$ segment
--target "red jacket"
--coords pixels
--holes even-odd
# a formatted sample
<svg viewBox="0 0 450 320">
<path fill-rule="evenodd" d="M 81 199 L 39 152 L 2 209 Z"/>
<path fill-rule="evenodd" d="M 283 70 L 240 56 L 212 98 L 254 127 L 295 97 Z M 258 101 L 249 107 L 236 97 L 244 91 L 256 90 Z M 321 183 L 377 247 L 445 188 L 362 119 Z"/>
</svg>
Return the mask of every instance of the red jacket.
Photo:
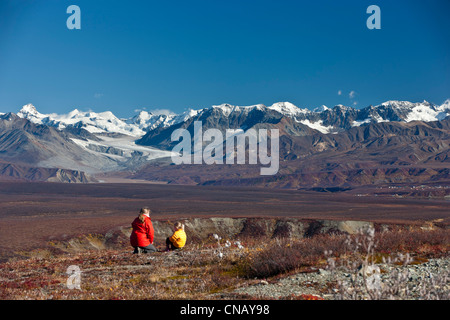
<svg viewBox="0 0 450 320">
<path fill-rule="evenodd" d="M 131 246 L 136 247 L 145 247 L 153 243 L 154 237 L 154 231 L 152 223 L 150 217 L 145 217 L 144 223 L 141 223 L 138 217 L 132 223 L 133 230 L 131 234 L 130 239 Z"/>
</svg>

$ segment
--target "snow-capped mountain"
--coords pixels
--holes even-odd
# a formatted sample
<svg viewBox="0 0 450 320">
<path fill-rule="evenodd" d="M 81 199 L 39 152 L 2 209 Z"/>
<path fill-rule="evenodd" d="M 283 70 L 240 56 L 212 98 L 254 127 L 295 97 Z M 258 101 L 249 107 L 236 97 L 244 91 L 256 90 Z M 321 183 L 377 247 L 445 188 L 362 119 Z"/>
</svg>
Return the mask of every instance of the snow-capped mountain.
<svg viewBox="0 0 450 320">
<path fill-rule="evenodd" d="M 144 111 L 141 111 L 136 115 L 129 119 L 124 120 L 128 125 L 135 126 L 141 130 L 141 135 L 143 135 L 142 132 L 146 132 L 161 127 L 166 127 L 185 121 L 191 117 L 195 116 L 199 111 L 190 109 L 180 114 L 173 114 L 175 113 L 167 114 L 161 114 Z"/>
<path fill-rule="evenodd" d="M 93 174 L 125 170 L 136 171 L 148 164 L 150 160 L 163 158 L 170 159 L 173 142 L 170 138 L 172 132 L 178 128 L 192 129 L 194 121 L 202 121 L 205 129 L 214 128 L 221 130 L 241 128 L 245 130 L 252 128 L 278 128 L 282 139 L 281 152 L 284 160 L 288 161 L 302 158 L 322 152 L 329 152 L 329 157 L 334 157 L 334 150 L 367 150 L 368 146 L 380 148 L 370 154 L 386 154 L 385 157 L 396 156 L 401 160 L 384 159 L 383 163 L 411 163 L 428 161 L 442 163 L 450 160 L 447 148 L 450 99 L 440 106 L 427 102 L 388 101 L 381 104 L 360 109 L 339 105 L 329 108 L 323 105 L 314 109 L 300 108 L 289 102 L 281 102 L 268 106 L 261 104 L 238 106 L 223 104 L 197 110 L 190 109 L 180 114 L 141 111 L 128 119 L 119 119 L 111 111 L 98 112 L 74 110 L 66 114 L 41 114 L 32 104 L 24 105 L 17 114 L 0 114 L 0 163 L 22 165 L 31 174 L 35 168 L 62 168 L 76 180 L 80 173 Z M 344 157 L 341 163 L 347 163 L 347 157 L 353 157 L 350 153 Z M 378 157 L 370 160 L 376 163 Z"/>
<path fill-rule="evenodd" d="M 66 114 L 60 115 L 55 113 L 49 114 L 42 114 L 31 104 L 26 104 L 17 114 L 19 117 L 27 119 L 36 124 L 42 124 L 62 129 L 67 127 L 82 128 L 92 133 L 119 133 L 134 136 L 139 136 L 146 133 L 138 127 L 140 126 L 130 124 L 116 117 L 113 113 L 109 111 L 98 113 L 89 111 L 87 112 L 83 112 L 76 109 Z"/>
<path fill-rule="evenodd" d="M 288 102 L 281 102 L 268 106 L 261 104 L 246 106 L 236 106 L 228 104 L 215 105 L 210 108 L 200 110 L 194 115 L 199 115 L 206 112 L 211 109 L 220 110 L 223 116 L 227 117 L 239 115 L 244 115 L 254 110 L 259 110 L 264 112 L 270 110 L 278 112 L 282 115 L 293 119 L 297 122 L 307 126 L 324 134 L 340 132 L 349 128 L 369 123 L 374 123 L 394 121 L 408 122 L 415 121 L 436 121 L 441 120 L 450 115 L 450 100 L 448 100 L 440 106 L 432 104 L 426 101 L 417 103 L 413 103 L 405 101 L 388 101 L 376 106 L 371 106 L 361 109 L 356 109 L 342 105 L 338 105 L 332 108 L 323 105 L 312 110 L 305 108 L 300 108 Z"/>
<path fill-rule="evenodd" d="M 90 111 L 84 112 L 75 109 L 67 114 L 43 114 L 37 111 L 36 107 L 31 104 L 26 104 L 17 114 L 19 117 L 27 119 L 36 124 L 42 124 L 47 125 L 61 129 L 69 127 L 80 128 L 84 129 L 92 133 L 98 134 L 105 133 L 116 133 L 138 137 L 143 135 L 148 131 L 156 128 L 169 126 L 186 120 L 191 117 L 196 115 L 199 111 L 190 109 L 180 114 L 156 114 L 145 111 L 141 111 L 136 115 L 128 119 L 120 119 L 111 112 L 107 111 L 98 113 Z"/>
<path fill-rule="evenodd" d="M 29 121 L 35 125 L 57 129 L 54 133 L 60 132 L 64 146 L 70 148 L 70 153 L 59 150 L 59 145 L 53 148 L 55 155 L 38 157 L 34 154 L 30 154 L 31 159 L 25 164 L 48 168 L 71 168 L 91 173 L 114 171 L 133 168 L 152 159 L 170 156 L 170 152 L 158 150 L 154 148 L 136 145 L 135 139 L 145 134 L 145 129 L 152 126 L 155 119 L 149 115 L 146 119 L 144 112 L 138 115 L 143 122 L 139 123 L 136 116 L 133 120 L 125 120 L 117 118 L 112 112 L 108 111 L 99 113 L 91 112 L 83 112 L 76 109 L 66 114 L 60 115 L 55 113 L 49 114 L 41 114 L 32 104 L 26 104 L 17 114 L 17 118 Z M 39 144 L 45 145 L 47 140 L 46 136 L 42 142 L 37 138 L 31 141 L 32 145 Z M 16 150 L 9 150 L 9 154 L 17 154 Z M 21 139 L 14 142 L 21 145 Z M 76 158 L 76 161 L 70 160 Z"/>
<path fill-rule="evenodd" d="M 309 109 L 303 109 L 299 108 L 291 103 L 287 102 L 280 102 L 274 104 L 270 106 L 266 106 L 262 104 L 259 104 L 247 106 L 237 106 L 228 104 L 214 105 L 210 108 L 201 109 L 200 112 L 209 110 L 210 109 L 216 109 L 221 111 L 225 116 L 229 116 L 233 113 L 244 113 L 242 114 L 248 113 L 254 110 L 258 110 L 262 111 L 271 110 L 275 111 L 285 116 L 292 117 L 309 112 Z"/>
<path fill-rule="evenodd" d="M 210 110 L 220 111 L 225 118 L 238 114 L 247 114 L 255 109 L 264 112 L 269 110 L 277 112 L 322 133 L 336 133 L 350 128 L 368 123 L 374 123 L 394 121 L 410 122 L 415 121 L 436 121 L 441 120 L 450 115 L 450 99 L 440 106 L 425 101 L 417 103 L 413 103 L 406 101 L 388 101 L 376 106 L 371 106 L 361 109 L 356 109 L 340 105 L 330 108 L 323 105 L 312 110 L 305 108 L 300 108 L 289 102 L 281 102 L 268 106 L 261 104 L 246 106 L 236 106 L 228 104 L 215 105 L 211 107 L 197 110 L 190 109 L 180 114 L 160 114 L 143 111 L 128 119 L 120 119 L 109 111 L 97 113 L 91 111 L 83 112 L 76 109 L 66 114 L 60 115 L 55 113 L 49 114 L 42 114 L 31 104 L 26 105 L 16 114 L 20 117 L 27 119 L 36 124 L 44 124 L 61 129 L 67 127 L 82 128 L 92 133 L 118 133 L 137 137 L 141 137 L 151 130 L 168 127 L 185 121 L 193 117 L 198 116 Z"/>
</svg>

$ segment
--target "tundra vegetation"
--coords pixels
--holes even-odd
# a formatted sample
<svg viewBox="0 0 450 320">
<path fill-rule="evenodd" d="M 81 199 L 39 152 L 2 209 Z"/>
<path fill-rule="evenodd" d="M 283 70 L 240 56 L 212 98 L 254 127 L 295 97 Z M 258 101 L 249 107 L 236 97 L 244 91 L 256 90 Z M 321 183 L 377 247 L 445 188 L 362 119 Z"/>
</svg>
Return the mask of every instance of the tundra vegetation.
<svg viewBox="0 0 450 320">
<path fill-rule="evenodd" d="M 256 231 L 227 238 L 212 234 L 205 238 L 193 238 L 183 250 L 148 254 L 133 254 L 125 234 L 120 233 L 114 237 L 114 250 L 101 245 L 103 235 L 84 235 L 72 240 L 71 244 L 87 242 L 97 244 L 89 249 L 68 250 L 68 244 L 54 240 L 47 249 L 36 250 L 29 254 L 29 259 L 13 259 L 0 265 L 0 299 L 199 299 L 267 299 L 267 297 L 245 294 L 237 289 L 264 283 L 275 283 L 280 279 L 300 273 L 312 275 L 324 270 L 330 275 L 326 280 L 326 287 L 317 288 L 318 295 L 292 295 L 276 298 L 305 300 L 316 299 L 412 299 L 406 286 L 408 280 L 405 275 L 394 272 L 390 275 L 386 265 L 419 265 L 435 258 L 448 258 L 449 234 L 447 228 L 433 228 L 429 230 L 409 227 L 393 227 L 388 230 L 379 230 L 375 227 L 353 235 L 337 232 L 318 234 L 302 238 L 292 238 L 281 234 L 269 237 Z M 441 275 L 419 283 L 419 299 L 449 299 L 447 277 Z M 69 266 L 76 266 L 79 273 L 79 288 L 68 286 L 68 271 Z M 334 276 L 338 270 L 345 270 L 348 278 L 342 279 Z M 388 277 L 387 282 L 381 284 L 378 277 L 382 274 Z"/>
</svg>

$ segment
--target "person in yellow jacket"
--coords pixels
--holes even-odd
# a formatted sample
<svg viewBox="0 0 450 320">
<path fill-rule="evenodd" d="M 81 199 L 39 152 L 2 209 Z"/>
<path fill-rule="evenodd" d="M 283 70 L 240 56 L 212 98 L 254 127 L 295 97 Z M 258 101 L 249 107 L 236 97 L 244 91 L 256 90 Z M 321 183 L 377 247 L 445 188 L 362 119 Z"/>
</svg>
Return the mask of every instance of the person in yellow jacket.
<svg viewBox="0 0 450 320">
<path fill-rule="evenodd" d="M 184 247 L 186 242 L 186 234 L 184 229 L 184 225 L 180 222 L 176 222 L 174 225 L 174 231 L 173 235 L 167 238 L 166 241 L 166 251 L 180 249 Z"/>
</svg>

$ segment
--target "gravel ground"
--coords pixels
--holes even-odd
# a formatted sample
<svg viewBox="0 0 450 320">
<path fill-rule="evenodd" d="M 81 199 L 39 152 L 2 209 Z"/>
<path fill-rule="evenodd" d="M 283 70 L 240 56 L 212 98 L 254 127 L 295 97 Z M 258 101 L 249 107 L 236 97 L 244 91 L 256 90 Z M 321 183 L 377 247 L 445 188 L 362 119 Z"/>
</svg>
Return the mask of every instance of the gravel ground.
<svg viewBox="0 0 450 320">
<path fill-rule="evenodd" d="M 408 300 L 425 299 L 450 299 L 450 288 L 449 275 L 450 257 L 439 259 L 431 259 L 427 262 L 415 265 L 400 266 L 391 264 L 379 264 L 367 272 L 374 271 L 368 276 L 371 296 L 365 288 L 362 269 L 351 273 L 345 268 L 336 268 L 332 271 L 320 269 L 316 272 L 295 274 L 272 283 L 262 280 L 258 284 L 234 290 L 232 294 L 242 294 L 261 299 L 278 299 L 288 297 L 292 295 L 312 295 L 326 299 L 404 299 Z M 339 280 L 343 285 L 338 285 Z"/>
</svg>

